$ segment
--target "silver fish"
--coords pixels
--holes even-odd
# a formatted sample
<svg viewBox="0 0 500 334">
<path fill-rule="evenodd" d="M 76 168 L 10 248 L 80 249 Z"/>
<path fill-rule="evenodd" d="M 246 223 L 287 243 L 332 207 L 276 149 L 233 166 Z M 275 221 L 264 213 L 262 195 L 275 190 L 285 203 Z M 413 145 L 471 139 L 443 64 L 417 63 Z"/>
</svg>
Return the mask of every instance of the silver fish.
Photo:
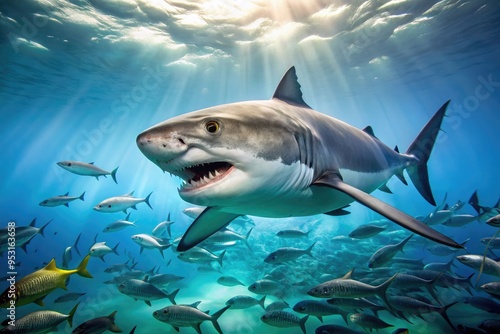
<svg viewBox="0 0 500 334">
<path fill-rule="evenodd" d="M 96 318 L 86 321 L 78 326 L 77 328 L 72 331 L 72 334 L 99 334 L 104 332 L 108 330 L 115 333 L 119 333 L 123 331 L 115 324 L 115 316 L 118 311 L 113 311 L 110 315 Z"/>
<path fill-rule="evenodd" d="M 172 304 L 176 305 L 175 298 L 179 290 L 178 289 L 169 294 L 159 289 L 151 283 L 142 280 L 134 279 L 130 279 L 118 285 L 118 290 L 122 293 L 137 300 L 144 300 L 147 305 L 151 307 L 151 300 L 156 300 L 166 298 L 168 298 Z"/>
<path fill-rule="evenodd" d="M 395 256 L 397 252 L 402 251 L 404 246 L 409 240 L 413 235 L 413 234 L 396 244 L 391 245 L 387 245 L 380 248 L 373 254 L 369 260 L 368 267 L 371 268 L 381 267 L 383 265 L 387 263 Z"/>
<path fill-rule="evenodd" d="M 152 192 L 147 195 L 146 198 L 137 198 L 133 197 L 133 191 L 129 193 L 124 195 L 109 198 L 104 200 L 95 206 L 93 210 L 106 213 L 110 213 L 122 211 L 127 213 L 127 209 L 131 208 L 137 211 L 136 205 L 143 202 L 147 204 L 151 209 L 153 209 L 149 201 Z"/>
<path fill-rule="evenodd" d="M 260 318 L 263 322 L 273 327 L 286 328 L 299 326 L 303 333 L 306 334 L 305 323 L 309 317 L 307 314 L 304 318 L 300 318 L 293 314 L 289 312 L 281 310 L 276 310 L 278 311 L 273 311 L 267 312 Z"/>
<path fill-rule="evenodd" d="M 80 196 L 76 197 L 69 196 L 69 192 L 64 195 L 57 196 L 46 199 L 39 203 L 40 206 L 51 207 L 62 205 L 69 207 L 69 203 L 73 201 L 78 199 L 82 201 L 84 201 L 84 197 L 85 193 L 84 191 Z"/>
<path fill-rule="evenodd" d="M 157 310 L 153 313 L 153 317 L 162 322 L 172 325 L 176 331 L 179 331 L 179 327 L 193 327 L 200 334 L 201 330 L 200 326 L 203 321 L 211 321 L 218 333 L 223 334 L 218 321 L 219 317 L 230 307 L 227 306 L 216 312 L 212 315 L 203 312 L 191 306 L 185 305 L 174 305 L 172 306 L 168 306 L 162 309 Z"/>
<path fill-rule="evenodd" d="M 99 180 L 99 177 L 102 176 L 106 177 L 107 175 L 111 175 L 113 180 L 117 185 L 116 174 L 118 167 L 117 167 L 111 172 L 109 172 L 96 166 L 95 166 L 93 162 L 89 163 L 80 162 L 76 161 L 62 161 L 57 163 L 57 165 L 70 172 L 79 175 L 96 177 L 97 180 Z"/>
<path fill-rule="evenodd" d="M 231 309 L 243 309 L 251 307 L 255 305 L 260 305 L 265 311 L 265 307 L 264 305 L 266 297 L 266 296 L 263 297 L 259 300 L 249 296 L 241 295 L 237 295 L 237 296 L 230 298 L 226 303 L 226 305 L 230 306 Z"/>
<path fill-rule="evenodd" d="M 288 247 L 281 248 L 269 254 L 264 260 L 264 262 L 274 264 L 280 264 L 286 262 L 295 260 L 300 257 L 304 255 L 308 255 L 314 259 L 313 255 L 311 253 L 313 247 L 315 246 L 316 242 L 315 242 L 306 249 L 300 249 L 296 248 Z"/>
</svg>

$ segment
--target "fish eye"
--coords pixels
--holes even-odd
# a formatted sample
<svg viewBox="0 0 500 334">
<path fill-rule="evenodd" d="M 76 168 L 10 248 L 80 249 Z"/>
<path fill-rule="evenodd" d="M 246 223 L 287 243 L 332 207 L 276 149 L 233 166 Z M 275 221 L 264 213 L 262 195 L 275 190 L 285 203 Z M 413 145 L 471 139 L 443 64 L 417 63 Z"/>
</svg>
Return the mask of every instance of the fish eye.
<svg viewBox="0 0 500 334">
<path fill-rule="evenodd" d="M 210 133 L 215 133 L 219 131 L 220 130 L 220 126 L 218 122 L 211 120 L 213 121 L 208 121 L 205 125 L 206 130 Z"/>
<path fill-rule="evenodd" d="M 158 313 L 156 310 L 154 313 L 153 311 L 153 316 L 157 316 L 158 314 Z"/>
<path fill-rule="evenodd" d="M 111 205 L 109 203 L 108 208 L 111 208 Z"/>
<path fill-rule="evenodd" d="M 304 311 L 307 309 L 303 306 L 301 306 L 300 305 L 299 310 Z"/>
</svg>

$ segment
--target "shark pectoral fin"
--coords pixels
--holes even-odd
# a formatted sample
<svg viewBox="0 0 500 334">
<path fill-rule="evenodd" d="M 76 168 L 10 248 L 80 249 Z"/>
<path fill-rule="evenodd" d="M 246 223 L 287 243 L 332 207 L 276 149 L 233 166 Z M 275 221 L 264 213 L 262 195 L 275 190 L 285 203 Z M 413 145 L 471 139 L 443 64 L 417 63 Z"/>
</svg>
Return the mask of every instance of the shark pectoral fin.
<svg viewBox="0 0 500 334">
<path fill-rule="evenodd" d="M 240 215 L 220 211 L 217 207 L 207 207 L 195 220 L 190 226 L 182 238 L 177 248 L 178 251 L 185 251 L 193 247 L 213 234 L 229 223 Z"/>
<path fill-rule="evenodd" d="M 436 231 L 414 218 L 378 199 L 342 181 L 342 180 L 339 174 L 334 172 L 325 172 L 320 178 L 313 183 L 313 185 L 330 187 L 348 195 L 358 202 L 366 206 L 385 217 L 405 228 L 424 237 L 445 245 L 456 248 L 462 248 L 464 247 L 451 239 Z"/>
</svg>

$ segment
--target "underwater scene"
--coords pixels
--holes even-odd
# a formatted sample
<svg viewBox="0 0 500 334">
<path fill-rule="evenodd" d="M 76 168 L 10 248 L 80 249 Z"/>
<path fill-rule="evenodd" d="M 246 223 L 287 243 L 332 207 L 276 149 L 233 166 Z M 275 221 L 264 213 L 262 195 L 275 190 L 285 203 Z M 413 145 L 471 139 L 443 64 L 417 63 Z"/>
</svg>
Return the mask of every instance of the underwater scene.
<svg viewBox="0 0 500 334">
<path fill-rule="evenodd" d="M 500 333 L 500 147 L 498 138 L 500 101 L 500 5 L 497 0 L 251 0 L 247 1 L 203 0 L 1 0 L 0 5 L 0 130 L 1 134 L 0 231 L 0 333 L 275 333 Z"/>
</svg>

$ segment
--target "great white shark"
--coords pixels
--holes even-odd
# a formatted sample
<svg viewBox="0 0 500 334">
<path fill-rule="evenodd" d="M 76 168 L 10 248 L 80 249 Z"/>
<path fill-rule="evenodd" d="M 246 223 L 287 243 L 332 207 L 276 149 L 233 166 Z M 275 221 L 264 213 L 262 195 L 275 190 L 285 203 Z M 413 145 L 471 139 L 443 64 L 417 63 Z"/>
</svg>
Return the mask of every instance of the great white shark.
<svg viewBox="0 0 500 334">
<path fill-rule="evenodd" d="M 405 169 L 420 193 L 430 204 L 435 205 L 428 178 L 427 163 L 442 122 L 449 100 L 444 104 L 424 127 L 404 154 L 390 148 L 377 139 L 370 127 L 361 130 L 337 119 L 314 110 L 304 102 L 295 69 L 291 67 L 284 76 L 270 100 L 241 102 L 221 105 L 192 112 L 169 119 L 146 130 L 137 137 L 137 145 L 144 155 L 163 170 L 181 178 L 184 182 L 178 190 L 181 198 L 188 202 L 207 207 L 190 226 L 179 243 L 178 250 L 183 251 L 190 249 L 241 215 L 245 214 L 266 217 L 297 217 L 324 213 L 334 215 L 345 214 L 344 208 L 354 201 L 361 203 L 412 232 L 451 247 L 462 248 L 460 244 L 401 211 L 369 194 L 378 188 L 387 190 L 385 184 L 394 174 L 406 184 L 403 173 Z"/>
</svg>

